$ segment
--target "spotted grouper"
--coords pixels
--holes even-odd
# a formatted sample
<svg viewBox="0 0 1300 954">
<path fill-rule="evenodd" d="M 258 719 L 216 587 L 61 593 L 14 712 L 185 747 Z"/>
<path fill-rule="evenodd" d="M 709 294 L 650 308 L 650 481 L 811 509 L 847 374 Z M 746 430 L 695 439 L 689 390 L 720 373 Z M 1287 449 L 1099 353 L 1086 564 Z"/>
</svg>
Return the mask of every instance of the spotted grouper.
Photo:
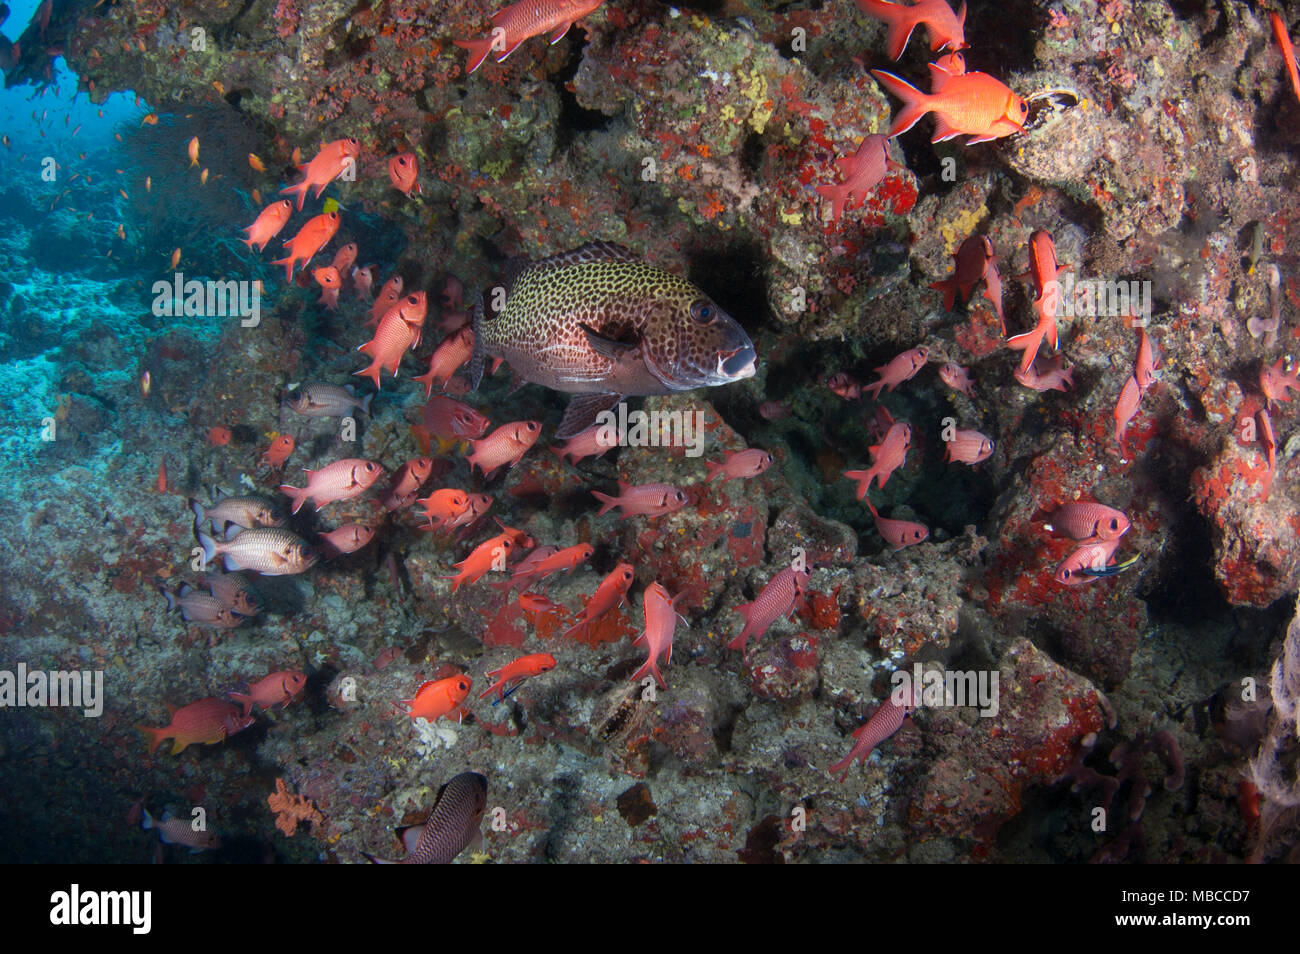
<svg viewBox="0 0 1300 954">
<path fill-rule="evenodd" d="M 558 439 L 569 439 L 593 424 L 599 414 L 631 395 L 663 394 L 731 383 L 755 374 L 756 352 L 745 331 L 700 289 L 676 275 L 641 261 L 628 248 L 597 241 L 560 255 L 515 267 L 507 277 L 505 306 L 488 320 L 479 301 L 474 316 L 474 353 L 470 368 L 471 381 L 477 388 L 487 355 L 504 359 L 520 379 L 574 395 L 557 432 Z"/>
</svg>

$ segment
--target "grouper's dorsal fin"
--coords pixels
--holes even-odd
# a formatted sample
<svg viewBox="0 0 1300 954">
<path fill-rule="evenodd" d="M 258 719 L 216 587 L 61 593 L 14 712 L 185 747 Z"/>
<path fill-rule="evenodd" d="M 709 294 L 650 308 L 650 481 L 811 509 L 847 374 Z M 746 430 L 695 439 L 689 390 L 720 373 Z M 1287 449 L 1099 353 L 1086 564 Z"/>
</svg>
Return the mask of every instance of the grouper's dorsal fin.
<svg viewBox="0 0 1300 954">
<path fill-rule="evenodd" d="M 602 412 L 610 410 L 624 399 L 623 395 L 612 393 L 577 394 L 569 403 L 556 434 L 557 439 L 566 440 L 594 425 L 598 417 Z"/>
<path fill-rule="evenodd" d="M 567 252 L 562 253 L 531 263 L 531 268 L 559 268 L 601 262 L 639 263 L 641 259 L 624 246 L 604 241 L 595 241 L 583 245 Z"/>
</svg>

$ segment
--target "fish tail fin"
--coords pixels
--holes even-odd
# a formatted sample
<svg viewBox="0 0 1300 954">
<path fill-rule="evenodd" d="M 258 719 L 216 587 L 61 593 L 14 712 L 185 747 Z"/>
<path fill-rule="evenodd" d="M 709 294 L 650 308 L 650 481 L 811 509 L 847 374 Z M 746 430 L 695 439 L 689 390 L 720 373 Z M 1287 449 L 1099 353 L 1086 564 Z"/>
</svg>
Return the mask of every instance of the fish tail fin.
<svg viewBox="0 0 1300 954">
<path fill-rule="evenodd" d="M 212 562 L 216 556 L 216 544 L 214 539 L 196 527 L 196 539 L 202 549 L 203 561 L 205 565 Z"/>
<path fill-rule="evenodd" d="M 167 731 L 166 727 L 158 728 L 154 728 L 138 725 L 135 728 L 148 736 L 150 740 L 149 754 L 151 755 L 167 736 Z"/>
<path fill-rule="evenodd" d="M 358 405 L 361 408 L 362 412 L 368 415 L 370 414 L 370 405 L 374 395 L 372 394 L 368 394 L 362 399 L 361 399 Z"/>
<path fill-rule="evenodd" d="M 306 178 L 301 182 L 281 189 L 279 193 L 296 196 L 297 202 L 297 210 L 301 211 L 303 208 L 307 191 L 310 185 Z M 300 166 L 300 172 L 306 167 Z"/>
<path fill-rule="evenodd" d="M 878 399 L 880 392 L 884 387 L 886 382 L 883 380 L 862 386 L 862 393 L 871 392 L 872 399 Z"/>
<path fill-rule="evenodd" d="M 847 777 L 848 771 L 853 759 L 852 751 L 851 753 L 837 762 L 829 766 L 827 770 L 830 775 L 835 776 L 839 776 L 839 779 L 842 783 Z"/>
<path fill-rule="evenodd" d="M 292 282 L 293 276 L 293 264 L 295 260 L 291 252 L 287 257 L 279 260 L 275 260 L 270 263 L 272 265 L 284 265 L 286 269 L 286 282 Z"/>
<path fill-rule="evenodd" d="M 929 288 L 943 291 L 944 295 L 944 306 L 946 311 L 952 311 L 956 300 L 957 284 L 955 277 L 932 283 L 928 286 Z"/>
<path fill-rule="evenodd" d="M 248 694 L 236 693 L 232 692 L 227 694 L 229 699 L 233 702 L 244 705 L 243 717 L 247 717 L 251 711 L 253 703 L 253 699 Z"/>
<path fill-rule="evenodd" d="M 706 462 L 707 476 L 705 480 L 706 483 L 710 482 L 725 471 L 725 464 L 710 461 Z"/>
<path fill-rule="evenodd" d="M 652 658 L 639 668 L 631 677 L 631 682 L 638 683 L 649 675 L 653 675 L 659 688 L 664 690 L 667 686 L 666 682 L 659 671 L 657 664 L 657 660 Z"/>
<path fill-rule="evenodd" d="M 849 191 L 848 187 L 841 185 L 820 185 L 815 188 L 818 193 L 831 202 L 832 214 L 831 221 L 838 221 L 842 216 Z"/>
<path fill-rule="evenodd" d="M 482 379 L 486 354 L 481 331 L 484 318 L 483 300 L 482 295 L 478 293 L 475 297 L 475 303 L 471 326 L 473 337 L 473 346 L 468 371 L 471 386 L 469 390 L 477 390 Z M 432 369 L 431 368 L 430 381 L 431 388 Z"/>
<path fill-rule="evenodd" d="M 900 3 L 888 2 L 884 0 L 856 0 L 856 5 L 866 15 L 883 22 L 887 25 L 887 52 L 890 58 L 897 61 L 904 51 L 916 24 L 916 20 L 910 14 L 910 7 Z"/>
<path fill-rule="evenodd" d="M 308 492 L 307 488 L 298 488 L 288 485 L 281 485 L 279 489 L 283 493 L 290 497 L 293 503 L 292 513 L 295 514 L 299 511 L 305 502 L 308 496 Z"/>
<path fill-rule="evenodd" d="M 903 102 L 903 107 L 895 116 L 887 136 L 892 138 L 906 131 L 916 124 L 930 110 L 929 95 L 890 73 L 879 70 L 871 70 L 872 74 L 884 89 Z"/>
<path fill-rule="evenodd" d="M 167 612 L 171 613 L 175 611 L 178 605 L 176 597 L 171 591 L 164 586 L 159 585 L 158 590 L 165 598 L 167 603 Z"/>
<path fill-rule="evenodd" d="M 472 40 L 465 41 L 459 40 L 453 40 L 454 45 L 468 51 L 469 55 L 465 69 L 465 74 L 469 75 L 481 66 L 491 52 L 493 42 L 491 38 Z"/>
<path fill-rule="evenodd" d="M 369 366 L 359 371 L 353 373 L 353 375 L 367 377 L 373 381 L 377 390 L 381 389 L 381 377 L 382 363 L 377 357 Z"/>
<path fill-rule="evenodd" d="M 618 498 L 596 491 L 592 491 L 592 494 L 603 504 L 597 516 L 601 516 L 613 509 L 618 505 Z"/>
</svg>

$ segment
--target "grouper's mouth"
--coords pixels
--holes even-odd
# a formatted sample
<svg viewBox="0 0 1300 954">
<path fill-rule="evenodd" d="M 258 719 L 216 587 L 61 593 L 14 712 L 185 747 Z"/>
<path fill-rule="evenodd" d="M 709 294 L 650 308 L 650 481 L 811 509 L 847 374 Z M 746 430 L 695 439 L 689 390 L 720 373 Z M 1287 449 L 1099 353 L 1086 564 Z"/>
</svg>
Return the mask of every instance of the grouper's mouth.
<svg viewBox="0 0 1300 954">
<path fill-rule="evenodd" d="M 717 376 L 727 381 L 734 381 L 752 377 L 756 372 L 756 352 L 752 345 L 746 344 L 744 347 L 730 351 L 719 352 L 717 363 Z"/>
</svg>

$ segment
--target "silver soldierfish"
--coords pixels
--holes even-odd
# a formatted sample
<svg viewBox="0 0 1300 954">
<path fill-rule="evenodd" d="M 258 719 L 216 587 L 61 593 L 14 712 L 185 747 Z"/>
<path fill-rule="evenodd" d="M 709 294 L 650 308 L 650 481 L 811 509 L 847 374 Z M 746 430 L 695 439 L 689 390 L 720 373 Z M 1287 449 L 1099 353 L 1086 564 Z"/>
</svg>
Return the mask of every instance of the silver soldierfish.
<svg viewBox="0 0 1300 954">
<path fill-rule="evenodd" d="M 308 544 L 291 531 L 283 528 L 260 528 L 242 531 L 227 541 L 217 541 L 201 531 L 196 530 L 196 537 L 203 551 L 204 560 L 209 563 L 222 556 L 226 571 L 250 570 L 265 575 L 290 575 L 304 572 L 316 563 L 317 555 Z"/>
<path fill-rule="evenodd" d="M 350 415 L 356 408 L 368 414 L 373 394 L 368 394 L 359 399 L 353 386 L 340 387 L 336 385 L 320 383 L 304 384 L 286 395 L 285 402 L 296 413 L 308 417 L 342 417 Z"/>
<path fill-rule="evenodd" d="M 500 313 L 485 321 L 481 299 L 476 306 L 470 379 L 477 387 L 487 355 L 504 359 L 520 379 L 574 395 L 557 433 L 557 439 L 569 439 L 594 423 L 599 413 L 616 405 L 624 396 L 660 394 L 728 384 L 754 375 L 757 352 L 744 330 L 700 289 L 676 275 L 641 261 L 627 248 L 598 241 L 557 256 L 523 265 L 507 277 L 507 299 Z"/>
</svg>

